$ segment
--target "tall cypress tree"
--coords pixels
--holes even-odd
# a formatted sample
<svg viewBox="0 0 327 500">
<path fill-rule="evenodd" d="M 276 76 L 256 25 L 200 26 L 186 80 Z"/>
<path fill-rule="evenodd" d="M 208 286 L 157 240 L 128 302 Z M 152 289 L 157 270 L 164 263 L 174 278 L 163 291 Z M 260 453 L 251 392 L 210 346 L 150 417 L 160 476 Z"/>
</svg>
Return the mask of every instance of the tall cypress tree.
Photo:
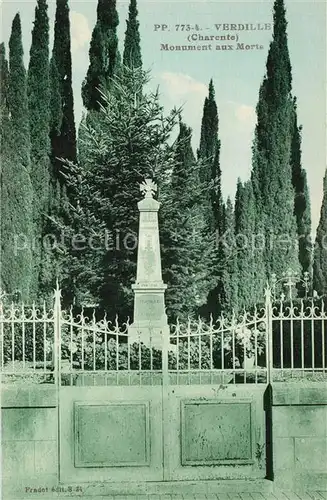
<svg viewBox="0 0 327 500">
<path fill-rule="evenodd" d="M 23 52 L 22 37 L 20 15 L 16 14 L 12 24 L 12 29 L 9 44 L 9 81 L 8 98 L 11 121 L 12 132 L 17 141 L 17 145 L 16 149 L 19 159 L 24 166 L 28 169 L 30 168 L 30 138 L 29 129 L 27 89 L 26 80 L 26 72 L 23 60 Z"/>
<path fill-rule="evenodd" d="M 313 288 L 321 295 L 327 295 L 327 171 L 326 169 L 323 185 L 323 199 L 321 209 L 319 225 L 318 225 L 314 252 L 313 273 Z"/>
<path fill-rule="evenodd" d="M 49 202 L 49 212 L 52 218 L 47 218 L 45 222 L 44 233 L 53 235 L 59 241 L 62 236 L 61 231 L 53 221 L 54 218 L 62 218 L 65 211 L 63 208 L 64 202 L 60 197 L 66 186 L 66 178 L 62 175 L 63 167 L 62 159 L 69 161 L 76 161 L 76 134 L 74 114 L 74 103 L 72 85 L 72 66 L 69 9 L 68 0 L 57 0 L 54 30 L 54 40 L 49 69 L 50 94 L 49 111 L 51 151 L 51 164 Z M 44 296 L 52 291 L 56 276 L 59 276 L 58 265 L 62 260 L 58 256 L 55 250 L 49 252 L 43 245 L 42 256 L 42 264 L 40 272 L 40 287 Z M 54 204 L 52 200 L 57 200 Z"/>
<path fill-rule="evenodd" d="M 98 111 L 100 108 L 100 103 L 104 103 L 101 94 L 101 87 L 106 87 L 109 83 L 119 63 L 118 40 L 116 32 L 119 21 L 118 14 L 116 8 L 116 0 L 98 0 L 97 13 L 97 21 L 92 33 L 90 45 L 89 56 L 90 62 L 86 77 L 82 85 L 82 92 L 83 104 L 89 111 L 94 110 Z"/>
<path fill-rule="evenodd" d="M 208 97 L 205 98 L 201 128 L 200 144 L 197 153 L 198 160 L 200 161 L 200 170 L 199 175 L 202 188 L 203 203 L 206 208 L 206 217 L 208 232 L 216 235 L 216 251 L 211 264 L 211 271 L 213 279 L 216 283 L 213 289 L 209 292 L 207 303 L 208 312 L 214 316 L 219 315 L 222 310 L 226 309 L 227 303 L 227 297 L 223 281 L 223 271 L 226 255 L 223 246 L 223 237 L 225 229 L 225 215 L 221 186 L 220 151 L 220 141 L 218 136 L 219 128 L 218 110 L 215 98 L 214 82 L 210 79 Z"/>
<path fill-rule="evenodd" d="M 32 32 L 32 42 L 30 52 L 27 87 L 29 106 L 30 132 L 31 144 L 31 157 L 34 162 L 48 156 L 50 150 L 49 135 L 49 128 L 50 114 L 49 110 L 50 94 L 49 71 L 49 21 L 47 12 L 48 8 L 46 0 L 38 0 L 35 10 L 35 17 L 34 26 Z M 48 170 L 48 166 L 42 165 L 40 175 L 44 177 L 43 171 Z M 42 196 L 41 190 L 36 188 L 38 196 Z M 33 178 L 33 187 L 35 181 L 37 184 L 40 180 Z"/>
<path fill-rule="evenodd" d="M 2 122 L 1 132 L 3 132 L 4 120 L 9 118 L 8 101 L 8 81 L 9 75 L 8 62 L 6 58 L 5 45 L 6 44 L 2 43 L 0 45 L 0 102 L 1 124 Z"/>
<path fill-rule="evenodd" d="M 3 171 L 8 151 L 5 150 L 5 144 L 8 138 L 9 124 L 9 114 L 8 95 L 9 73 L 8 62 L 6 55 L 5 44 L 1 42 L 0 47 L 0 120 L 1 124 L 0 131 L 0 179 L 1 183 L 0 198 L 0 239 L 1 243 L 0 264 L 0 288 L 4 288 L 2 270 L 1 268 L 4 263 L 3 259 L 4 241 L 5 235 L 3 235 L 3 228 L 4 230 L 3 219 L 4 214 L 2 210 L 6 210 L 4 203 L 5 191 Z"/>
<path fill-rule="evenodd" d="M 251 249 L 249 249 L 248 240 L 249 235 L 253 229 L 253 206 L 251 206 L 252 210 L 248 213 L 249 205 L 253 205 L 251 198 L 251 190 L 246 188 L 243 184 L 240 179 L 238 179 L 235 200 L 235 227 L 236 241 L 238 253 L 237 259 L 238 277 L 238 304 L 242 307 L 249 304 L 247 304 L 248 299 L 251 300 L 251 286 L 253 283 L 254 278 L 253 273 L 253 264 L 251 256 Z"/>
<path fill-rule="evenodd" d="M 32 41 L 28 72 L 28 87 L 29 115 L 31 146 L 31 179 L 34 193 L 33 204 L 33 214 L 35 234 L 35 243 L 33 251 L 34 278 L 33 280 L 34 290 L 36 294 L 39 284 L 42 248 L 42 236 L 45 216 L 48 210 L 50 171 L 50 160 L 49 156 L 51 148 L 49 135 L 50 129 L 50 92 L 49 69 L 49 24 L 46 0 L 39 0 L 35 9 L 35 19 L 32 34 Z"/>
<path fill-rule="evenodd" d="M 62 104 L 63 100 L 61 94 L 61 87 L 59 78 L 59 74 L 56 61 L 52 56 L 50 63 L 49 69 L 50 93 L 50 139 L 52 144 L 54 140 L 60 136 L 63 117 L 63 106 Z"/>
<path fill-rule="evenodd" d="M 306 172 L 302 167 L 301 160 L 301 133 L 302 127 L 298 126 L 297 119 L 296 99 L 294 97 L 294 115 L 293 132 L 291 148 L 292 181 L 295 193 L 294 212 L 296 218 L 299 241 L 299 259 L 303 272 L 310 271 L 312 250 L 310 242 L 311 230 L 311 211 L 309 193 Z"/>
<path fill-rule="evenodd" d="M 235 231 L 237 255 L 238 281 L 238 304 L 239 308 L 247 308 L 252 306 L 262 299 L 265 282 L 265 274 L 262 247 L 258 246 L 258 242 L 254 238 L 258 230 L 256 209 L 252 183 L 249 181 L 244 184 L 238 180 L 235 202 Z"/>
<path fill-rule="evenodd" d="M 273 273 L 279 276 L 288 269 L 299 270 L 298 247 L 296 219 L 294 215 L 294 189 L 292 184 L 291 151 L 294 121 L 293 116 L 293 100 L 291 94 L 292 75 L 287 42 L 286 21 L 284 4 L 283 0 L 275 0 L 274 9 L 274 28 L 273 39 L 270 45 L 266 67 L 266 74 L 260 89 L 257 110 L 257 121 L 253 151 L 253 164 L 252 179 L 257 208 L 257 214 L 260 214 L 260 224 L 265 230 L 266 243 L 265 248 L 265 263 L 267 278 Z"/>
<path fill-rule="evenodd" d="M 51 250 L 51 245 L 47 245 L 46 240 L 46 235 L 51 235 L 60 239 L 61 235 L 58 231 L 57 225 L 53 223 L 53 218 L 61 217 L 60 195 L 63 187 L 63 180 L 58 171 L 62 167 L 53 156 L 53 149 L 51 146 L 51 162 L 49 188 L 47 210 L 47 216 L 43 222 L 42 232 L 44 236 L 44 243 L 41 248 L 41 262 L 39 276 L 39 293 L 46 299 L 52 300 L 53 289 L 55 286 L 56 277 L 58 277 L 58 264 L 60 260 L 56 252 Z M 60 78 L 56 63 L 53 56 L 50 61 L 49 70 L 50 97 L 49 108 L 49 118 L 50 140 L 51 145 L 56 144 L 60 137 L 63 114 Z"/>
<path fill-rule="evenodd" d="M 126 22 L 127 26 L 125 33 L 125 39 L 123 57 L 123 64 L 128 66 L 132 68 L 137 68 L 142 66 L 142 59 L 141 54 L 140 41 L 139 22 L 137 18 L 138 14 L 137 5 L 137 0 L 130 0 L 129 9 L 129 16 Z"/>
<path fill-rule="evenodd" d="M 218 137 L 219 122 L 217 105 L 215 99 L 215 92 L 213 82 L 211 79 L 209 85 L 209 95 L 205 98 L 201 128 L 201 134 L 199 147 L 197 153 L 197 157 L 202 163 L 200 170 L 200 180 L 203 185 L 204 191 L 204 196 L 207 196 L 208 212 L 208 222 L 211 231 L 218 231 L 221 235 L 224 222 L 223 219 L 223 202 L 221 188 L 220 150 L 220 141 Z"/>
<path fill-rule="evenodd" d="M 32 255 L 33 233 L 32 204 L 33 192 L 29 174 L 30 170 L 30 145 L 27 92 L 26 87 L 26 73 L 23 61 L 23 49 L 20 17 L 18 13 L 13 20 L 9 44 L 8 104 L 7 126 L 5 126 L 3 132 L 6 136 L 2 142 L 1 147 L 2 164 L 1 177 L 1 285 L 7 293 L 13 294 L 18 289 L 23 300 L 29 300 L 30 286 L 32 275 Z M 5 67 L 7 63 L 3 62 L 1 66 Z"/>
<path fill-rule="evenodd" d="M 214 241 L 210 242 L 206 229 L 205 212 L 202 202 L 201 187 L 199 180 L 198 165 L 193 152 L 191 144 L 192 130 L 180 120 L 180 131 L 176 142 L 175 163 L 173 167 L 171 178 L 162 207 L 161 220 L 161 236 L 164 279 L 168 285 L 166 300 L 167 309 L 170 319 L 175 320 L 177 316 L 184 318 L 189 315 L 195 314 L 206 301 L 208 289 L 211 284 L 210 267 L 214 245 Z"/>
<path fill-rule="evenodd" d="M 239 309 L 238 298 L 238 262 L 235 232 L 235 216 L 233 204 L 230 198 L 228 196 L 225 207 L 225 213 L 224 222 L 225 220 L 224 234 L 223 255 L 224 259 L 222 269 L 222 282 L 224 286 L 225 298 L 225 302 L 222 309 L 226 312 L 231 312 L 232 308 L 236 313 Z"/>
<path fill-rule="evenodd" d="M 55 158 L 64 158 L 72 161 L 76 161 L 76 134 L 74 114 L 74 103 L 72 85 L 72 71 L 71 48 L 70 32 L 69 9 L 68 0 L 57 0 L 54 31 L 54 42 L 52 54 L 51 71 L 51 80 L 52 104 L 58 100 L 58 90 L 60 94 L 62 115 L 59 134 L 52 128 L 50 132 L 54 170 L 54 177 L 60 177 L 60 171 L 61 163 Z M 52 127 L 58 128 L 58 123 L 52 123 Z"/>
</svg>

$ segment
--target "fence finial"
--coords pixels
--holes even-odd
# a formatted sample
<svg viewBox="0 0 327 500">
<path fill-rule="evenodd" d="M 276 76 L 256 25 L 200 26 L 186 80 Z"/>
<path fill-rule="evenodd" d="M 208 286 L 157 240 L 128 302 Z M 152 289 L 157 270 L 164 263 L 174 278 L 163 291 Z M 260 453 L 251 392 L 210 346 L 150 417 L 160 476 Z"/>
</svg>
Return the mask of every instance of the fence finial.
<svg viewBox="0 0 327 500">
<path fill-rule="evenodd" d="M 56 282 L 56 287 L 54 291 L 54 297 L 55 301 L 59 300 L 60 302 L 61 294 L 61 290 L 59 286 L 59 282 L 57 277 Z"/>
<path fill-rule="evenodd" d="M 265 296 L 266 302 L 271 300 L 272 294 L 271 288 L 270 287 L 269 282 L 267 282 L 265 290 Z"/>
</svg>

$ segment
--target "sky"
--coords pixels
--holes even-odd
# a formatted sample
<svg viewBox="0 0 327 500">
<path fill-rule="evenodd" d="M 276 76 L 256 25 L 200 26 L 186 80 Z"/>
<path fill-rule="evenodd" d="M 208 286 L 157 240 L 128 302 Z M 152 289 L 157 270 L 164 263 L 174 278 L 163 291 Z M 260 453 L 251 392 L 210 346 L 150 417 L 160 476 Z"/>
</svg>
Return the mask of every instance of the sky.
<svg viewBox="0 0 327 500">
<path fill-rule="evenodd" d="M 204 99 L 207 95 L 209 80 L 213 79 L 218 107 L 221 150 L 222 183 L 224 196 L 234 198 L 237 178 L 248 180 L 251 169 L 251 150 L 256 120 L 255 110 L 260 84 L 263 78 L 272 29 L 259 29 L 272 22 L 273 0 L 241 1 L 138 0 L 143 68 L 151 71 L 151 87 L 155 88 L 159 85 L 161 101 L 167 114 L 173 106 L 183 106 L 183 119 L 193 130 L 193 149 L 198 148 Z M 285 0 L 288 29 L 288 41 L 293 77 L 293 92 L 298 102 L 298 122 L 303 126 L 302 137 L 302 163 L 307 172 L 311 198 L 313 230 L 318 226 L 322 197 L 322 183 L 326 165 L 326 2 L 318 0 L 303 1 Z M 97 0 L 70 0 L 70 9 L 73 82 L 76 124 L 77 130 L 82 114 L 81 85 L 88 67 L 88 53 L 90 40 L 96 17 Z M 18 11 L 21 15 L 25 61 L 27 66 L 36 0 L 15 1 L 1 0 L 1 40 L 8 44 L 12 20 Z M 117 0 L 117 8 L 120 20 L 118 35 L 122 54 L 129 1 Z M 182 45 L 207 46 L 207 49 L 182 51 L 176 50 L 161 50 L 167 43 L 168 47 Z M 237 40 L 223 41 L 193 40 L 201 35 L 206 37 L 226 35 L 235 36 Z M 55 0 L 48 0 L 51 31 L 49 44 L 52 49 Z M 258 49 L 236 49 L 238 44 L 262 46 Z M 216 45 L 233 45 L 231 50 L 217 50 Z M 245 24 L 252 25 L 256 30 L 247 30 Z M 232 30 L 230 24 L 237 24 Z"/>
</svg>

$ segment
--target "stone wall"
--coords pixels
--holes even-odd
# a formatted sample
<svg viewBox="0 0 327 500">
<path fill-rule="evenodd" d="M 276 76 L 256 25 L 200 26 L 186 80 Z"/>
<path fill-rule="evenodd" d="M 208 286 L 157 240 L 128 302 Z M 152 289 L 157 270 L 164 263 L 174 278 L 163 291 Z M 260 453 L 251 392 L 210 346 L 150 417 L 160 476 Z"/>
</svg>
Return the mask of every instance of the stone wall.
<svg viewBox="0 0 327 500">
<path fill-rule="evenodd" d="M 273 461 L 274 479 L 278 486 L 299 491 L 306 489 L 310 490 L 327 489 L 327 385 L 323 383 L 299 384 L 292 383 L 288 384 L 274 384 L 273 389 L 273 404 L 272 413 L 273 435 Z"/>
<path fill-rule="evenodd" d="M 272 441 L 271 460 L 276 488 L 294 489 L 294 491 L 327 489 L 327 387 L 325 383 L 295 383 L 285 384 L 279 383 L 273 385 L 272 390 L 270 426 L 272 430 Z M 48 488 L 58 483 L 58 417 L 57 394 L 54 386 L 39 385 L 40 386 L 3 386 L 1 396 L 2 440 L 2 471 L 4 482 L 14 484 L 15 490 L 21 492 L 27 487 Z M 252 398 L 255 387 L 248 386 L 242 386 Z M 201 471 L 201 464 L 194 468 L 193 480 Z M 180 387 L 182 399 L 185 399 L 185 388 Z M 72 400 L 79 399 L 73 389 L 71 396 Z M 111 388 L 109 399 L 113 397 Z M 72 447 L 69 443 L 66 451 Z M 121 395 L 121 388 L 116 389 Z M 179 405 L 176 411 L 179 416 Z M 156 391 L 156 399 L 160 395 Z"/>
<path fill-rule="evenodd" d="M 49 486 L 57 484 L 58 461 L 58 444 L 56 393 L 53 386 L 34 386 L 27 387 L 2 387 L 1 401 L 2 455 L 2 476 L 5 483 L 14 481 L 21 491 L 29 487 L 38 487 Z"/>
</svg>

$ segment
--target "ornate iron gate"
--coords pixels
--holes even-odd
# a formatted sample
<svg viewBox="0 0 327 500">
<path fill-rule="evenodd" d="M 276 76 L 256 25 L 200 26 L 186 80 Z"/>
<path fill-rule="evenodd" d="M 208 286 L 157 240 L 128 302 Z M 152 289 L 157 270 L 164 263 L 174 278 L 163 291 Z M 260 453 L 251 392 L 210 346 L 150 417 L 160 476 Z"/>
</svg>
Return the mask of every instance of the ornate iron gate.
<svg viewBox="0 0 327 500">
<path fill-rule="evenodd" d="M 266 346 L 268 308 L 255 309 L 253 313 L 209 323 L 200 320 L 172 325 L 169 338 L 163 339 L 162 350 L 146 344 L 137 341 L 132 344 L 128 343 L 128 325 L 113 324 L 105 319 L 97 321 L 95 315 L 88 319 L 83 313 L 76 319 L 71 312 L 60 312 L 60 301 L 58 296 L 56 314 L 61 318 L 56 347 L 60 417 L 60 478 L 63 483 L 106 480 L 111 481 L 137 481 L 141 476 L 143 481 L 203 480 L 223 478 L 263 478 L 265 474 L 264 460 L 265 446 L 263 395 L 269 376 L 267 367 L 269 355 Z"/>
</svg>

